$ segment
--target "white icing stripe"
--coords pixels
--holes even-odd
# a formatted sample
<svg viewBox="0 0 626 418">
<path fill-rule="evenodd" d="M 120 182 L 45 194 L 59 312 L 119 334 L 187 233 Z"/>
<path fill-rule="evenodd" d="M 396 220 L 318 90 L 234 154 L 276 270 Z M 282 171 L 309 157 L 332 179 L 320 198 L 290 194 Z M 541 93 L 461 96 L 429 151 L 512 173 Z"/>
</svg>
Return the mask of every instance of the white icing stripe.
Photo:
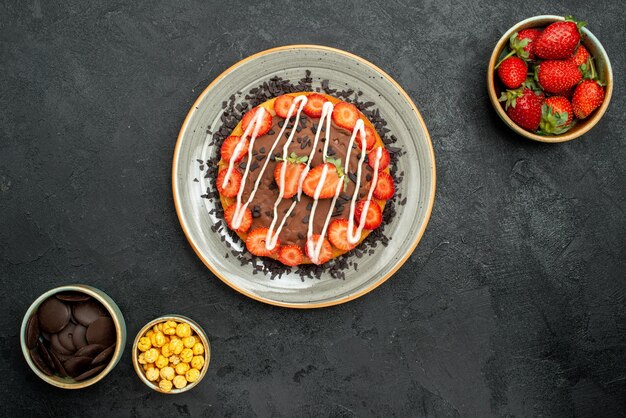
<svg viewBox="0 0 626 418">
<path fill-rule="evenodd" d="M 288 123 L 286 122 L 281 129 L 268 154 L 268 158 L 266 158 L 263 166 L 257 177 L 253 190 L 252 190 L 248 199 L 244 205 L 241 204 L 241 199 L 245 184 L 245 177 L 243 179 L 237 196 L 236 209 L 233 215 L 232 227 L 236 229 L 239 228 L 243 219 L 245 212 L 245 210 L 254 198 L 266 169 L 270 161 L 269 156 L 273 155 L 273 152 L 285 131 L 287 127 Z M 302 100 L 306 103 L 306 96 L 299 96 L 294 99 L 294 102 L 290 108 L 287 115 L 286 121 L 288 121 L 291 117 L 295 108 L 296 101 L 301 97 L 305 97 Z M 253 143 L 251 142 L 249 146 L 248 155 L 248 161 L 252 161 L 252 151 Z M 246 164 L 246 172 L 247 173 L 250 164 Z"/>
<path fill-rule="evenodd" d="M 284 216 L 275 234 L 272 233 L 278 217 L 278 207 L 284 196 L 285 177 L 287 167 L 288 149 L 294 137 L 297 130 L 295 128 L 299 122 L 302 109 L 303 109 L 306 104 L 307 100 L 306 96 L 298 96 L 293 102 L 290 108 L 291 112 L 298 102 L 300 103 L 296 115 L 293 126 L 289 136 L 283 147 L 283 151 L 282 156 L 283 162 L 281 166 L 280 174 L 279 195 L 274 204 L 272 223 L 268 229 L 265 242 L 266 249 L 271 250 L 275 247 L 280 233 L 284 225 L 286 220 L 296 206 L 297 201 L 293 202 L 287 212 Z M 284 129 L 288 124 L 290 115 L 290 111 L 288 117 L 283 127 Z"/>
<path fill-rule="evenodd" d="M 359 220 L 359 224 L 356 231 L 354 231 L 354 214 L 356 205 L 356 201 L 360 187 L 362 168 L 366 152 L 366 144 L 363 120 L 359 119 L 354 129 L 348 148 L 348 152 L 346 158 L 346 162 L 344 171 L 348 171 L 349 157 L 352 149 L 352 145 L 357 133 L 360 133 L 361 141 L 361 154 L 357 170 L 357 179 L 351 202 L 348 224 L 347 239 L 350 244 L 354 245 L 360 240 L 365 223 L 373 191 L 376 185 L 380 160 L 382 156 L 382 148 L 378 146 L 374 163 L 374 173 L 368 194 L 368 198 L 364 206 L 361 216 Z"/>
<path fill-rule="evenodd" d="M 233 171 L 235 162 L 245 142 L 246 138 L 250 133 L 251 130 L 253 130 L 252 135 L 251 142 L 249 146 L 248 153 L 248 157 L 251 158 L 252 152 L 253 143 L 256 138 L 261 125 L 260 123 L 266 111 L 262 106 L 256 113 L 241 137 L 236 147 L 233 155 L 230 160 L 228 169 L 223 182 L 222 187 L 226 187 L 230 178 L 232 171 Z M 244 175 L 244 180 L 248 172 L 247 168 Z"/>
<path fill-rule="evenodd" d="M 324 150 L 323 160 L 325 163 L 328 143 L 329 142 L 330 128 L 330 123 L 334 106 L 329 100 L 323 104 L 322 112 L 311 151 L 308 157 L 307 164 L 300 177 L 298 187 L 297 197 L 298 201 L 301 199 L 303 182 L 310 169 L 311 164 L 315 153 L 321 132 L 319 128 L 325 121 L 327 122 L 326 133 L 326 140 Z"/>
<path fill-rule="evenodd" d="M 307 241 L 308 251 L 309 255 L 312 255 L 311 260 L 315 263 L 317 263 L 319 258 L 319 251 L 314 251 L 321 245 L 316 245 L 315 247 L 311 248 L 312 243 L 311 240 L 313 233 L 313 221 L 314 217 L 320 194 L 327 176 L 328 170 L 328 166 L 324 164 L 322 171 L 319 183 L 317 184 L 314 195 L 314 200 L 309 217 L 309 221 L 307 233 Z M 323 236 L 320 236 L 320 240 L 323 244 Z"/>
</svg>

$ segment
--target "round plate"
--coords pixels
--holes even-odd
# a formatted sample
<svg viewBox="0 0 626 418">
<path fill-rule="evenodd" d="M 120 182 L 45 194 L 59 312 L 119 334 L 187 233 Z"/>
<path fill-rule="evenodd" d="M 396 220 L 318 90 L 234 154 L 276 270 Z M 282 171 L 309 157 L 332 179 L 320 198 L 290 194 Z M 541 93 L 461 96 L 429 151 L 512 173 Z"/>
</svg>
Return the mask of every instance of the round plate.
<svg viewBox="0 0 626 418">
<path fill-rule="evenodd" d="M 435 195 L 435 163 L 433 149 L 427 129 L 416 107 L 404 90 L 388 75 L 376 66 L 355 55 L 328 47 L 309 45 L 294 45 L 271 49 L 251 56 L 239 62 L 220 75 L 206 88 L 193 105 L 182 126 L 175 149 L 172 168 L 174 201 L 181 226 L 195 252 L 214 274 L 234 289 L 252 298 L 270 304 L 295 308 L 315 308 L 343 303 L 367 293 L 385 281 L 406 261 L 417 245 L 428 223 Z M 400 146 L 406 153 L 398 160 L 399 172 L 404 172 L 404 180 L 396 189 L 407 201 L 385 227 L 385 235 L 392 238 L 386 248 L 379 244 L 374 255 L 366 255 L 359 259 L 358 272 L 352 269 L 345 271 L 345 280 L 334 279 L 323 273 L 321 279 L 301 279 L 298 274 L 285 274 L 273 280 L 260 274 L 253 275 L 253 265 L 243 265 L 232 255 L 221 239 L 231 240 L 210 229 L 219 218 L 209 212 L 219 201 L 212 202 L 201 197 L 206 191 L 209 182 L 199 170 L 197 159 L 205 161 L 220 151 L 217 146 L 209 146 L 211 137 L 206 130 L 216 131 L 221 126 L 222 103 L 237 92 L 246 92 L 276 75 L 294 81 L 304 78 L 305 70 L 311 70 L 314 88 L 327 78 L 331 88 L 349 88 L 362 91 L 361 101 L 373 101 L 387 122 L 387 126 L 398 139 L 394 146 Z M 240 241 L 230 242 L 234 248 L 242 249 L 244 244 Z"/>
</svg>

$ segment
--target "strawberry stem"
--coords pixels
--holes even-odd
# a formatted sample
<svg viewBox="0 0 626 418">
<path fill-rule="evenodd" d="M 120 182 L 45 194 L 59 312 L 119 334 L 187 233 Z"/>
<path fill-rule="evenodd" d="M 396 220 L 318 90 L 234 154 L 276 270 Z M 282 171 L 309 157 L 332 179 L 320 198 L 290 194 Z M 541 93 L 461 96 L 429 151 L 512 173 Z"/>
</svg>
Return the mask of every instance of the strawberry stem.
<svg viewBox="0 0 626 418">
<path fill-rule="evenodd" d="M 503 61 L 515 54 L 515 52 L 516 51 L 512 50 L 501 60 L 497 64 L 494 69 L 495 70 L 497 70 L 499 66 L 500 66 Z"/>
</svg>

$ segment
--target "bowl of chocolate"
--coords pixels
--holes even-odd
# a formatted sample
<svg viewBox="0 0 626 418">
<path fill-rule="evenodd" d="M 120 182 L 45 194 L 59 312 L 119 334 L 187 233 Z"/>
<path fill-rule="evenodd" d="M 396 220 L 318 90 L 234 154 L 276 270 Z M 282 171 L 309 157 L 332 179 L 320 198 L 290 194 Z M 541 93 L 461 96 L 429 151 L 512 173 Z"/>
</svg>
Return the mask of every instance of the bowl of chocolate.
<svg viewBox="0 0 626 418">
<path fill-rule="evenodd" d="M 111 298 L 99 289 L 85 285 L 66 285 L 49 290 L 36 299 L 29 308 L 23 319 L 20 335 L 22 351 L 29 366 L 38 377 L 50 384 L 65 389 L 80 389 L 91 385 L 101 380 L 115 367 L 121 357 L 126 340 L 126 328 L 123 316 L 119 308 Z"/>
</svg>

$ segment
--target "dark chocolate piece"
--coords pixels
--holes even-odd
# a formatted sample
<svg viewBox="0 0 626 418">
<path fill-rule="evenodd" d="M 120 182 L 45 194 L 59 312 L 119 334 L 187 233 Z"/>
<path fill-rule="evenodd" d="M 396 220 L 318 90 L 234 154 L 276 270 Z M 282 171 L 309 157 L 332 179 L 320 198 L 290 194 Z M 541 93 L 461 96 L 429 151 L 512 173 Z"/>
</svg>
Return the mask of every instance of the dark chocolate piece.
<svg viewBox="0 0 626 418">
<path fill-rule="evenodd" d="M 64 368 L 62 362 L 61 357 L 52 350 L 51 349 L 49 353 L 53 363 L 55 371 L 62 377 L 66 377 L 67 373 Z"/>
<path fill-rule="evenodd" d="M 30 355 L 32 360 L 35 364 L 38 369 L 44 373 L 48 375 L 53 375 L 54 371 L 49 367 L 43 359 L 37 348 L 30 350 Z"/>
<path fill-rule="evenodd" d="M 89 300 L 91 297 L 88 295 L 83 293 L 77 292 L 60 292 L 62 293 L 57 293 L 55 296 L 62 301 L 67 302 L 81 302 Z"/>
<path fill-rule="evenodd" d="M 36 348 L 40 354 L 45 363 L 48 365 L 51 370 L 55 369 L 54 363 L 51 357 L 50 353 L 43 343 L 39 341 Z"/>
<path fill-rule="evenodd" d="M 94 366 L 102 364 L 109 361 L 115 349 L 115 344 L 114 344 L 104 350 L 94 358 L 91 365 Z"/>
<path fill-rule="evenodd" d="M 27 324 L 26 329 L 26 345 L 30 350 L 36 346 L 39 339 L 40 331 L 39 326 L 39 322 L 36 314 L 33 314 L 30 318 Z"/>
<path fill-rule="evenodd" d="M 102 365 L 93 368 L 85 372 L 80 375 L 75 377 L 74 380 L 79 381 L 85 380 L 95 376 L 99 374 L 106 366 L 107 365 Z"/>
<path fill-rule="evenodd" d="M 51 344 L 51 348 L 55 351 L 60 354 L 67 355 L 69 355 L 73 354 L 73 351 L 67 349 L 60 343 L 59 336 L 58 334 L 53 334 L 52 333 L 50 342 Z"/>
<path fill-rule="evenodd" d="M 80 349 L 82 347 L 87 345 L 88 343 L 86 339 L 86 333 L 87 329 L 84 325 L 78 324 L 74 329 L 73 335 L 72 336 L 72 340 L 76 349 Z"/>
<path fill-rule="evenodd" d="M 71 312 L 69 306 L 62 302 L 56 298 L 48 298 L 39 306 L 37 314 L 41 330 L 50 333 L 55 333 L 60 331 L 67 325 L 70 320 Z"/>
<path fill-rule="evenodd" d="M 85 302 L 79 303 L 73 306 L 73 314 L 75 319 L 81 324 L 88 327 L 90 324 L 99 318 L 108 315 L 108 313 L 104 307 L 98 302 L 94 300 L 90 300 Z"/>
<path fill-rule="evenodd" d="M 73 342 L 73 333 L 76 326 L 74 323 L 70 322 L 65 328 L 58 333 L 59 342 L 63 347 L 72 352 L 76 351 L 76 348 Z"/>
<path fill-rule="evenodd" d="M 63 364 L 66 371 L 69 376 L 74 377 L 78 376 L 87 371 L 91 364 L 92 360 L 90 357 L 72 357 Z"/>
<path fill-rule="evenodd" d="M 109 317 L 100 317 L 91 324 L 87 329 L 86 337 L 88 342 L 91 344 L 100 344 L 108 346 L 116 342 L 116 331 L 114 321 Z"/>
<path fill-rule="evenodd" d="M 75 356 L 78 357 L 87 357 L 94 358 L 104 350 L 105 350 L 106 346 L 98 344 L 89 344 L 76 351 Z"/>
</svg>

